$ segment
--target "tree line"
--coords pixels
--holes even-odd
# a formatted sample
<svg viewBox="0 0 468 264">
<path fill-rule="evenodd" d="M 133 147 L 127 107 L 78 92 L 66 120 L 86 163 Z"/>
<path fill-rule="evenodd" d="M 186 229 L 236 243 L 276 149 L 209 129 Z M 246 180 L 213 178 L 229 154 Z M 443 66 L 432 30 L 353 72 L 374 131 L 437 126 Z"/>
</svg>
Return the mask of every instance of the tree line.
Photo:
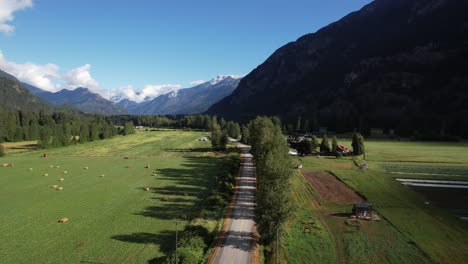
<svg viewBox="0 0 468 264">
<path fill-rule="evenodd" d="M 289 148 L 285 139 L 282 133 L 281 123 L 278 118 L 258 117 L 246 125 L 242 126 L 242 141 L 252 147 L 251 152 L 254 156 L 256 167 L 257 186 L 256 195 L 256 220 L 262 243 L 269 246 L 276 237 L 276 231 L 288 216 L 291 210 L 290 199 L 290 185 L 289 181 L 293 173 L 291 161 L 288 152 Z"/>
<path fill-rule="evenodd" d="M 126 122 L 122 127 L 118 127 L 113 124 L 103 116 L 95 115 L 72 114 L 63 112 L 48 113 L 44 111 L 34 112 L 20 110 L 15 112 L 0 112 L 0 142 L 12 142 L 38 140 L 38 147 L 43 148 L 65 146 L 76 143 L 82 143 L 110 138 L 116 135 L 121 134 L 126 135 L 134 133 L 134 127 L 132 122 Z"/>
</svg>

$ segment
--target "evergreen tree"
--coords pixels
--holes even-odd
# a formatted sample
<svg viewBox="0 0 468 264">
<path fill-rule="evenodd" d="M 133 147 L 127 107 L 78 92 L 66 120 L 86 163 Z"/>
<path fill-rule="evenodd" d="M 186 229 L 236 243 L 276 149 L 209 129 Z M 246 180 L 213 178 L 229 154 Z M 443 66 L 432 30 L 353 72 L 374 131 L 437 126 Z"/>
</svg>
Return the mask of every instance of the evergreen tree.
<svg viewBox="0 0 468 264">
<path fill-rule="evenodd" d="M 98 126 L 95 122 L 92 122 L 89 126 L 89 141 L 94 141 L 99 139 L 99 135 Z"/>
<path fill-rule="evenodd" d="M 225 118 L 221 118 L 220 123 L 219 123 L 222 130 L 225 130 L 227 126 L 227 124 L 225 120 L 223 119 Z"/>
<path fill-rule="evenodd" d="M 319 146 L 318 138 L 314 135 L 311 138 L 311 143 L 313 151 L 315 151 Z"/>
<path fill-rule="evenodd" d="M 124 136 L 128 135 L 133 134 L 135 133 L 134 126 L 134 125 L 133 121 L 128 121 L 130 122 L 126 122 L 123 129 L 122 133 Z"/>
<path fill-rule="evenodd" d="M 231 121 L 230 120 L 227 124 L 227 130 L 229 137 L 236 139 L 238 139 L 240 136 L 241 131 L 240 130 L 239 124 L 235 123 Z"/>
<path fill-rule="evenodd" d="M 324 134 L 320 145 L 320 152 L 330 152 L 330 147 L 327 136 L 328 135 Z"/>
<path fill-rule="evenodd" d="M 50 144 L 51 132 L 50 128 L 46 126 L 44 127 L 43 127 L 40 133 L 40 137 L 39 139 L 38 146 L 43 149 L 48 148 Z"/>
<path fill-rule="evenodd" d="M 310 120 L 306 120 L 305 122 L 304 129 L 306 133 L 311 132 L 309 121 Z"/>
<path fill-rule="evenodd" d="M 302 130 L 301 129 L 301 117 L 298 117 L 298 119 L 296 125 L 296 131 Z"/>
<path fill-rule="evenodd" d="M 337 152 L 338 142 L 336 136 L 335 135 L 332 139 L 332 146 L 331 150 L 334 154 L 335 153 Z"/>
<path fill-rule="evenodd" d="M 354 155 L 363 155 L 365 156 L 365 152 L 364 137 L 359 133 L 355 132 L 353 135 L 352 142 L 352 146 Z M 365 159 L 365 157 L 363 158 Z"/>
<path fill-rule="evenodd" d="M 243 125 L 241 131 L 242 134 L 241 139 L 242 143 L 246 144 L 250 144 L 250 139 L 249 128 L 247 126 Z"/>
<path fill-rule="evenodd" d="M 220 150 L 221 141 L 222 135 L 221 127 L 216 123 L 212 123 L 211 132 L 211 140 L 212 148 L 215 150 Z"/>
<path fill-rule="evenodd" d="M 219 147 L 218 145 L 219 150 L 224 151 L 226 150 L 226 147 L 229 141 L 228 135 L 226 131 L 224 129 L 221 134 L 221 138 L 219 142 Z"/>
<path fill-rule="evenodd" d="M 79 142 L 81 143 L 88 142 L 89 140 L 89 136 L 90 134 L 89 129 L 89 125 L 87 124 L 81 124 L 79 130 Z"/>
</svg>

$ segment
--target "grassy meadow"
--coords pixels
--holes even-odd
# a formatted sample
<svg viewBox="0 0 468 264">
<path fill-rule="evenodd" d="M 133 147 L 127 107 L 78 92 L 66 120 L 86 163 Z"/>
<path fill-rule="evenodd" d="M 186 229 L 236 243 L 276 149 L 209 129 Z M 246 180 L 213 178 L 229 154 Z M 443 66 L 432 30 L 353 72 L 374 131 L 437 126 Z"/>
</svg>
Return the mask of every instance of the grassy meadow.
<svg viewBox="0 0 468 264">
<path fill-rule="evenodd" d="M 442 195 L 445 202 L 462 197 L 455 193 L 464 191 L 433 188 L 424 192 L 400 184 L 395 178 L 408 178 L 466 180 L 468 173 L 468 143 L 441 143 L 385 141 L 368 141 L 366 145 L 367 154 L 365 162 L 370 166 L 366 171 L 358 169 L 351 158 L 319 157 L 311 156 L 303 158 L 294 158 L 294 162 L 304 166 L 292 179 L 293 202 L 295 209 L 291 220 L 285 224 L 285 231 L 282 237 L 283 255 L 288 259 L 288 263 L 307 263 L 318 256 L 325 256 L 318 263 L 468 263 L 468 223 L 462 221 L 451 212 L 443 209 L 439 203 L 424 203 L 429 199 L 428 195 Z M 349 218 L 353 204 L 338 204 L 325 199 L 306 180 L 304 175 L 315 172 L 329 172 L 354 190 L 359 195 L 374 205 L 382 220 L 373 222 L 361 221 L 359 226 L 352 225 Z M 312 236 L 303 229 L 308 221 L 313 221 L 316 230 L 321 230 L 320 235 Z M 350 140 L 339 140 L 339 143 L 350 147 Z M 305 250 L 296 250 L 299 246 Z M 400 174 L 390 173 L 396 171 Z M 311 211 L 304 209 L 310 207 Z M 305 196 L 309 196 L 308 202 Z"/>
<path fill-rule="evenodd" d="M 197 221 L 210 228 L 216 227 L 216 217 L 203 219 L 203 199 L 213 183 L 222 160 L 210 150 L 210 142 L 199 142 L 198 138 L 207 133 L 169 130 L 142 132 L 133 135 L 84 144 L 42 151 L 20 150 L 21 146 L 6 146 L 11 150 L 6 157 L 0 158 L 0 163 L 13 163 L 14 167 L 0 167 L 0 263 L 137 263 L 160 262 L 163 256 L 174 249 L 175 237 L 175 220 L 187 216 L 179 225 L 179 231 L 191 219 L 200 217 Z M 57 223 L 58 218 L 69 217 L 68 223 Z M 61 192 L 50 187 L 56 184 L 63 188 Z M 44 152 L 49 154 L 48 158 L 41 157 Z M 149 187 L 151 191 L 144 191 L 143 187 Z M 149 170 L 143 167 L 150 165 Z"/>
</svg>

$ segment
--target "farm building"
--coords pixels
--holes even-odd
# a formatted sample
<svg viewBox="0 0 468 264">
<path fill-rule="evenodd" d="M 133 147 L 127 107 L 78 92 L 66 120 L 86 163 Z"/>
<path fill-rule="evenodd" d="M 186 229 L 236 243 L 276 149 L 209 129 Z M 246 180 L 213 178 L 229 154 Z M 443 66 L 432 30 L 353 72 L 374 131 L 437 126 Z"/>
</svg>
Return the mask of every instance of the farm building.
<svg viewBox="0 0 468 264">
<path fill-rule="evenodd" d="M 373 217 L 374 212 L 372 204 L 363 202 L 362 203 L 358 203 L 354 204 L 352 211 L 352 215 L 356 216 L 358 218 L 364 218 L 369 219 Z"/>
</svg>

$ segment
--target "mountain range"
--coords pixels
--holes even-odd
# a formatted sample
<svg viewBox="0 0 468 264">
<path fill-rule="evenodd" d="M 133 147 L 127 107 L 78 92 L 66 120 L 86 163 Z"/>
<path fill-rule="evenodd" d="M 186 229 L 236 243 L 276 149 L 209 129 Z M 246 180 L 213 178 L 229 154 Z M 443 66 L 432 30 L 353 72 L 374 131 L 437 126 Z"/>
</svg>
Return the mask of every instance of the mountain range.
<svg viewBox="0 0 468 264">
<path fill-rule="evenodd" d="M 38 111 L 42 110 L 48 112 L 55 111 L 59 111 L 78 112 L 78 110 L 71 106 L 65 105 L 57 105 L 51 104 L 44 100 L 36 96 L 31 92 L 19 81 L 16 78 L 9 74 L 0 70 L 0 111 L 10 111 L 25 110 Z"/>
<path fill-rule="evenodd" d="M 85 113 L 89 113 L 107 115 L 116 115 L 125 114 L 129 113 L 125 109 L 118 106 L 114 103 L 104 98 L 100 95 L 96 93 L 91 92 L 89 89 L 80 87 L 72 90 L 63 89 L 59 91 L 54 93 L 42 90 L 29 84 L 23 83 L 23 85 L 27 88 L 34 94 L 41 98 L 50 103 L 59 105 L 66 104 L 74 106 L 80 110 Z"/>
<path fill-rule="evenodd" d="M 210 81 L 198 85 L 190 88 L 182 89 L 161 95 L 153 99 L 149 99 L 140 103 L 124 99 L 119 102 L 115 102 L 106 99 L 99 94 L 91 92 L 89 89 L 81 87 L 71 90 L 64 89 L 54 93 L 46 91 L 29 84 L 20 82 L 14 77 L 5 72 L 0 71 L 0 78 L 2 78 L 2 85 L 0 85 L 0 91 L 4 95 L 2 99 L 11 98 L 15 97 L 15 99 L 4 103 L 4 109 L 28 109 L 32 110 L 43 109 L 66 109 L 73 106 L 75 112 L 79 110 L 84 113 L 100 114 L 105 115 L 143 114 L 147 115 L 156 114 L 162 115 L 169 114 L 190 114 L 201 113 L 205 111 L 212 105 L 232 93 L 237 86 L 240 80 L 229 76 L 219 76 Z"/>
<path fill-rule="evenodd" d="M 278 49 L 263 63 L 242 79 L 237 88 L 233 93 L 211 107 L 206 113 L 246 120 L 257 115 L 277 115 L 291 121 L 300 117 L 337 131 L 349 131 L 355 128 L 364 129 L 375 127 L 394 129 L 400 134 L 417 133 L 446 133 L 467 134 L 468 127 L 468 44 L 468 0 L 377 0 L 312 34 L 308 34 Z"/>
<path fill-rule="evenodd" d="M 132 114 L 141 114 L 145 115 L 150 114 L 157 114 L 161 115 L 172 114 L 190 114 L 201 113 L 207 110 L 212 105 L 232 93 L 239 83 L 240 79 L 237 79 L 230 76 L 225 76 L 221 78 L 219 77 L 212 80 L 193 87 L 171 92 L 157 97 L 152 100 L 140 103 L 136 103 L 127 99 L 128 100 L 123 100 L 118 103 L 119 106 L 128 110 Z"/>
</svg>

